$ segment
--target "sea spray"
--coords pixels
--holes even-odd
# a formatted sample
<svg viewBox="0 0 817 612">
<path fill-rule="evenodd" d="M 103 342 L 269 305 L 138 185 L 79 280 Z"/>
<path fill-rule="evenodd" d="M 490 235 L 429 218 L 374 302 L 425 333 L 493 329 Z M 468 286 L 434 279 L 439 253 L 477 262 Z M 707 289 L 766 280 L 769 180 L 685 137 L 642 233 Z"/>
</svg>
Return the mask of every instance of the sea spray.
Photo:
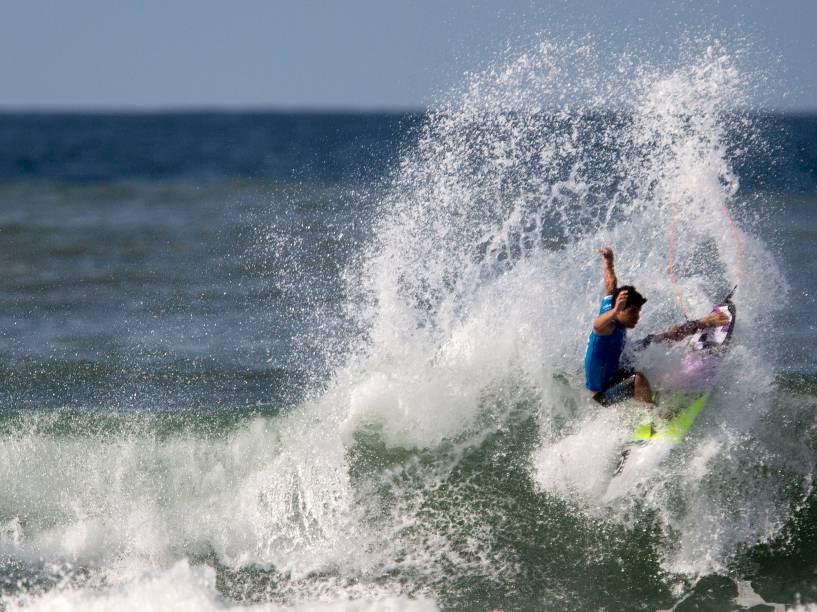
<svg viewBox="0 0 817 612">
<path fill-rule="evenodd" d="M 739 178 L 734 171 L 737 138 L 760 147 L 748 115 L 741 113 L 746 79 L 726 49 L 717 44 L 686 50 L 681 61 L 670 69 L 620 62 L 632 68 L 626 78 L 597 78 L 591 45 L 558 47 L 546 43 L 500 67 L 471 76 L 459 97 L 452 97 L 431 114 L 415 149 L 404 157 L 377 231 L 364 280 L 370 336 L 366 357 L 358 363 L 371 402 L 350 404 L 357 420 L 375 419 L 388 445 L 428 445 L 459 434 L 479 419 L 484 406 L 478 399 L 490 387 L 536 385 L 540 390 L 539 427 L 553 435 L 553 421 L 564 421 L 563 402 L 554 401 L 561 371 L 579 389 L 582 350 L 599 294 L 598 246 L 608 244 L 618 253 L 617 270 L 622 282 L 634 282 L 651 298 L 640 329 L 660 330 L 679 318 L 667 269 L 667 246 L 673 213 L 678 216 L 679 291 L 689 311 L 704 314 L 739 278 L 740 344 L 727 368 L 731 373 L 704 423 L 719 434 L 692 436 L 688 446 L 651 474 L 649 489 L 632 492 L 642 506 L 660 515 L 671 543 L 663 551 L 666 568 L 692 574 L 723 570 L 739 550 L 774 533 L 788 517 L 789 488 L 767 480 L 763 504 L 738 495 L 747 485 L 733 482 L 718 496 L 705 488 L 723 472 L 718 465 L 775 456 L 771 449 L 743 449 L 738 442 L 771 407 L 765 397 L 775 370 L 774 346 L 753 330 L 766 330 L 775 304 L 760 304 L 754 295 L 783 295 L 787 287 L 774 256 L 745 226 L 736 237 L 730 228 L 729 206 L 740 219 Z M 587 453 L 569 490 L 600 493 L 630 418 L 603 426 L 579 427 L 580 447 L 601 451 Z M 539 466 L 566 459 L 545 435 L 533 463 Z M 578 99 L 591 81 L 600 93 L 583 104 L 560 109 L 553 100 Z M 544 491 L 562 480 L 574 465 L 558 473 L 533 469 Z M 654 350 L 645 354 L 641 369 L 660 380 L 661 356 Z M 718 522 L 736 504 L 743 506 L 739 529 Z M 740 414 L 742 434 L 723 432 L 734 414 Z M 708 459 L 686 463 L 680 457 L 695 455 L 696 448 Z M 585 400 L 584 415 L 592 415 L 599 409 Z M 578 75 L 573 90 L 564 75 Z M 601 501 L 592 495 L 584 501 L 594 507 Z M 746 256 L 739 256 L 738 241 L 745 245 Z"/>
</svg>

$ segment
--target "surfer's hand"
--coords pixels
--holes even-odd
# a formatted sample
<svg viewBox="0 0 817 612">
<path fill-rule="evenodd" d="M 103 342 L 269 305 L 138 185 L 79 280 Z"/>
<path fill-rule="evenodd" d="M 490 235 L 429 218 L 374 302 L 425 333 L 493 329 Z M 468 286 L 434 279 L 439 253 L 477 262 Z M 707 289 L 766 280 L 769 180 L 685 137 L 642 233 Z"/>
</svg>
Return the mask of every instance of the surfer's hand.
<svg viewBox="0 0 817 612">
<path fill-rule="evenodd" d="M 621 291 L 617 296 L 613 309 L 616 313 L 622 313 L 626 308 L 626 304 L 628 293 L 626 289 Z"/>
<path fill-rule="evenodd" d="M 699 320 L 698 324 L 701 329 L 712 327 L 716 327 L 728 324 L 730 319 L 729 316 L 722 312 L 718 311 L 717 312 L 713 312 Z"/>
<path fill-rule="evenodd" d="M 599 249 L 598 251 L 601 255 L 604 260 L 612 263 L 614 257 L 613 252 L 611 248 L 606 246 Z"/>
</svg>

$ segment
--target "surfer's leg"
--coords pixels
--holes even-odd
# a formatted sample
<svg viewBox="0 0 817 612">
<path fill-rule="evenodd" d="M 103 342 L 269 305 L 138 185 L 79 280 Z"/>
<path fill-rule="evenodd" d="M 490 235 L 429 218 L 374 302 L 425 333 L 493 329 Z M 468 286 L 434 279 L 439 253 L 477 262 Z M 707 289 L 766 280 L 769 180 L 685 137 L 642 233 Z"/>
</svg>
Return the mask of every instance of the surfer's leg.
<svg viewBox="0 0 817 612">
<path fill-rule="evenodd" d="M 631 375 L 613 382 L 610 386 L 594 395 L 593 399 L 604 406 L 609 406 L 634 397 L 634 375 Z"/>
<path fill-rule="evenodd" d="M 651 389 L 645 376 L 639 372 L 632 373 L 628 372 L 622 372 L 623 378 L 617 377 L 609 387 L 595 394 L 592 398 L 602 405 L 607 406 L 629 399 L 634 399 L 652 404 L 653 402 Z"/>
<path fill-rule="evenodd" d="M 640 372 L 636 372 L 633 376 L 634 388 L 633 393 L 633 397 L 638 400 L 648 403 L 653 404 L 653 398 L 651 389 L 647 378 Z"/>
</svg>

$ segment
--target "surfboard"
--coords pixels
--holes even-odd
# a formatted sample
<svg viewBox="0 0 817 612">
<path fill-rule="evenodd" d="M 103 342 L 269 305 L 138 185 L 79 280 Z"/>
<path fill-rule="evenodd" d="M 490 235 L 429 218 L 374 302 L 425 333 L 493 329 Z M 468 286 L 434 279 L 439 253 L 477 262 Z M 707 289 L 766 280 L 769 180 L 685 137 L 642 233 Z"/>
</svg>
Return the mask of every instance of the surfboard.
<svg viewBox="0 0 817 612">
<path fill-rule="evenodd" d="M 667 388 L 660 401 L 635 427 L 614 472 L 614 477 L 621 473 L 629 457 L 635 449 L 659 442 L 664 447 L 675 445 L 682 440 L 706 404 L 717 381 L 721 363 L 725 357 L 734 328 L 736 317 L 736 308 L 731 299 L 735 289 L 723 301 L 712 308 L 712 312 L 723 312 L 730 320 L 722 326 L 698 331 L 686 340 L 686 351 L 678 370 L 665 384 Z"/>
</svg>

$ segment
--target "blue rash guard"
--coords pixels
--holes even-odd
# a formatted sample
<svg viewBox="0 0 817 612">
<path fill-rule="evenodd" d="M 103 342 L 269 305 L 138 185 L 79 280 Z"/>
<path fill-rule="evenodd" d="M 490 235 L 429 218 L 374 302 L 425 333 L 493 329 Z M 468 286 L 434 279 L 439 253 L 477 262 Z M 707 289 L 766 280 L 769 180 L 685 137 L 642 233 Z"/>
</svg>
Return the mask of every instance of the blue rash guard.
<svg viewBox="0 0 817 612">
<path fill-rule="evenodd" d="M 600 336 L 591 331 L 589 338 L 585 359 L 586 388 L 594 392 L 602 391 L 610 384 L 619 368 L 619 363 L 626 339 L 626 330 L 614 320 L 614 332 L 606 336 Z M 599 315 L 611 310 L 613 305 L 612 294 L 602 298 Z"/>
</svg>

